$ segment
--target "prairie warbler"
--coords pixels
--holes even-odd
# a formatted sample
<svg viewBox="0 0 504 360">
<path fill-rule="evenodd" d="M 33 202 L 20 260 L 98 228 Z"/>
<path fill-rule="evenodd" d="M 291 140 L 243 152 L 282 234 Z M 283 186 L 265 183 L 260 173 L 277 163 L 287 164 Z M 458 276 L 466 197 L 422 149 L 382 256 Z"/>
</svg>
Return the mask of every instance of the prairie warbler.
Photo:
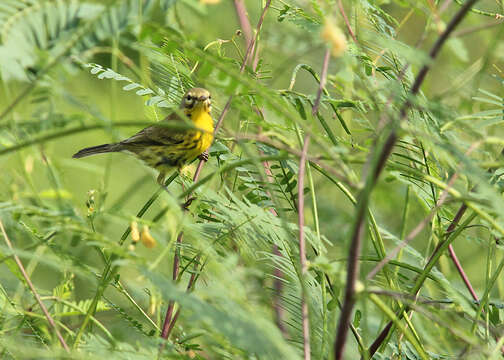
<svg viewBox="0 0 504 360">
<path fill-rule="evenodd" d="M 213 121 L 210 114 L 211 108 L 211 95 L 205 88 L 191 88 L 184 96 L 181 102 L 180 108 L 195 127 L 182 130 L 170 128 L 161 124 L 179 124 L 183 126 L 184 122 L 177 113 L 173 113 L 166 117 L 160 125 L 153 125 L 145 128 L 129 138 L 117 143 L 106 144 L 85 148 L 74 154 L 72 158 L 79 158 L 101 153 L 116 152 L 127 152 L 132 154 L 160 172 L 157 180 L 159 184 L 163 185 L 166 173 L 175 167 L 179 169 L 187 162 L 199 156 L 206 159 L 209 155 L 205 152 L 210 146 L 213 140 Z"/>
</svg>

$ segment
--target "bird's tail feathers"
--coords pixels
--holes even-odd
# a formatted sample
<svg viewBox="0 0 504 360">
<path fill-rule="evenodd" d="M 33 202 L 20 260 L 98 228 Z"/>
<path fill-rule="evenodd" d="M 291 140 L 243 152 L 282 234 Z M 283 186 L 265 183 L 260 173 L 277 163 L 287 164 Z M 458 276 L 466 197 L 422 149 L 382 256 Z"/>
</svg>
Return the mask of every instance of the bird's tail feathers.
<svg viewBox="0 0 504 360">
<path fill-rule="evenodd" d="M 120 150 L 118 144 L 103 144 L 98 146 L 88 147 L 80 150 L 71 157 L 75 158 L 80 158 L 96 154 L 121 151 Z"/>
</svg>

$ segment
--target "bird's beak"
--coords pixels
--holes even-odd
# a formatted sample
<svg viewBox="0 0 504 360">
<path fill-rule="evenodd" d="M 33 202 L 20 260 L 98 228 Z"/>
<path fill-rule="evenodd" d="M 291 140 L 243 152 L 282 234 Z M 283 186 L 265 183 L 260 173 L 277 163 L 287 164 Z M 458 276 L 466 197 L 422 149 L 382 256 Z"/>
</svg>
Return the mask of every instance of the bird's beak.
<svg viewBox="0 0 504 360">
<path fill-rule="evenodd" d="M 209 97 L 209 96 L 202 95 L 195 99 L 194 108 L 203 109 L 206 111 L 210 111 L 211 109 L 211 100 Z"/>
<path fill-rule="evenodd" d="M 198 99 L 199 101 L 203 106 L 206 111 L 210 111 L 211 107 L 211 99 L 207 96 L 200 96 Z"/>
</svg>

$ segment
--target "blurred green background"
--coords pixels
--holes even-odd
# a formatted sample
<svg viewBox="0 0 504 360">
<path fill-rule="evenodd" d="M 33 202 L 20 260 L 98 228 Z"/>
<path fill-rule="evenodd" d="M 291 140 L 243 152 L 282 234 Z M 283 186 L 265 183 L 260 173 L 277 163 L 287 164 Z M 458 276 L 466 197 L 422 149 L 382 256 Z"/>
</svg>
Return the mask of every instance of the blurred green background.
<svg viewBox="0 0 504 360">
<path fill-rule="evenodd" d="M 115 127 L 116 123 L 154 121 L 165 116 L 178 102 L 183 90 L 191 85 L 175 77 L 173 69 L 183 72 L 197 85 L 208 88 L 213 94 L 213 115 L 216 120 L 234 89 L 227 84 L 236 81 L 217 70 L 201 77 L 204 59 L 189 53 L 188 48 L 205 49 L 236 73 L 247 45 L 232 1 L 178 1 L 8 1 L 0 9 L 1 44 L 0 49 L 0 156 L 0 211 L 17 249 L 28 247 L 57 228 L 52 245 L 31 247 L 21 258 L 32 265 L 32 280 L 42 292 L 49 293 L 76 269 L 100 273 L 104 262 L 94 247 L 114 252 L 113 246 L 145 202 L 159 188 L 155 181 L 157 173 L 132 157 L 121 154 L 107 154 L 76 160 L 70 157 L 81 148 L 116 141 L 134 134 L 143 126 Z M 321 159 L 362 186 L 363 166 L 380 134 L 378 124 L 383 114 L 396 114 L 418 69 L 425 63 L 426 54 L 459 6 L 456 2 L 422 1 L 343 1 L 359 43 L 352 42 L 335 1 L 274 1 L 267 13 L 258 41 L 259 73 L 248 67 L 243 77 L 270 91 L 271 101 L 282 101 L 297 64 L 306 64 L 319 74 L 328 43 L 319 35 L 330 18 L 347 35 L 348 47 L 344 55 L 330 59 L 327 88 L 331 96 L 324 98 L 321 112 L 339 144 L 331 143 L 322 125 L 311 117 L 302 124 L 316 135 L 308 154 Z M 424 82 L 418 106 L 426 113 L 416 114 L 401 127 L 400 134 L 409 145 L 423 140 L 434 177 L 446 182 L 458 168 L 457 162 L 472 142 L 491 137 L 502 138 L 502 118 L 480 115 L 459 119 L 486 110 L 502 109 L 504 48 L 502 19 L 472 11 L 447 42 Z M 159 326 L 167 301 L 141 290 L 146 281 L 134 264 L 145 266 L 159 260 L 158 272 L 171 279 L 172 246 L 179 230 L 202 223 L 202 204 L 197 204 L 188 215 L 182 213 L 174 196 L 182 191 L 179 179 L 151 206 L 147 222 L 161 210 L 167 211 L 160 224 L 150 228 L 159 245 L 154 250 L 138 246 L 119 271 L 143 308 L 156 307 L 153 317 Z M 402 238 L 427 215 L 433 205 L 429 184 L 400 175 L 398 170 L 388 169 L 372 194 L 370 205 L 389 251 L 397 244 L 391 237 Z M 292 123 L 273 109 L 263 90 L 241 84 L 217 141 L 235 157 L 257 156 L 257 149 L 250 144 L 233 146 L 232 135 L 242 133 L 258 134 L 260 128 L 291 147 L 301 150 Z M 354 205 L 326 178 L 313 170 L 320 229 L 327 251 L 322 261 L 310 251 L 309 260 L 327 262 L 338 294 L 343 291 L 346 258 L 354 217 Z M 272 279 L 261 272 L 271 271 L 272 265 L 241 258 L 240 245 L 229 246 L 213 250 L 230 263 L 209 266 L 204 287 L 212 283 L 222 270 L 241 269 L 257 282 L 246 283 L 237 275 L 243 289 L 236 289 L 245 311 L 257 311 L 271 322 L 273 317 L 268 311 L 271 293 L 260 291 L 272 285 Z M 455 242 L 454 249 L 480 295 L 488 282 L 485 271 L 490 256 L 496 264 L 502 256 L 490 246 L 495 233 L 484 220 Z M 411 244 L 423 261 L 406 252 L 407 261 L 423 266 L 460 203 L 451 200 Z M 149 88 L 164 84 L 169 108 L 145 105 L 150 96 L 141 96 L 122 89 L 128 82 L 99 78 L 82 64 L 96 63 Z M 2 260 L 0 282 L 5 291 L 26 306 L 33 301 L 28 291 L 23 292 L 12 263 Z M 131 341 L 136 337 L 116 310 L 99 314 L 117 339 Z M 93 297 L 97 283 L 89 273 L 76 275 L 71 298 L 76 301 Z M 313 102 L 319 85 L 307 71 L 299 70 L 293 90 Z M 3 150 L 62 130 L 95 124 L 104 127 L 51 139 L 7 153 Z M 225 195 L 224 186 L 232 188 L 234 183 L 245 183 L 240 172 L 213 178 L 203 189 Z M 485 144 L 469 157 L 472 165 L 478 167 L 481 162 L 499 161 L 499 144 Z M 448 257 L 442 256 L 438 268 L 455 289 L 466 290 Z M 454 187 L 465 195 L 486 170 L 472 174 L 467 166 Z M 370 315 L 361 327 L 368 345 L 385 320 Z M 244 1 L 253 29 L 261 13 L 265 1 Z M 477 2 L 477 8 L 490 14 L 503 14 L 504 3 L 487 0 Z M 313 197 L 306 195 L 305 224 L 314 232 L 316 223 L 312 210 Z M 332 100 L 351 103 L 338 108 L 351 133 L 347 133 L 329 106 Z M 214 173 L 226 160 L 214 155 L 203 171 L 203 176 Z M 331 309 L 329 330 L 322 337 L 332 339 L 338 311 Z M 298 216 L 292 207 L 281 213 L 285 221 L 295 224 Z M 167 36 L 180 47 L 163 52 L 162 39 Z M 108 6 L 116 9 L 96 24 L 91 20 Z M 376 256 L 368 234 L 362 255 Z M 129 302 L 114 292 L 111 298 L 130 312 Z M 200 353 L 209 358 L 226 357 L 210 347 Z M 168 78 L 155 71 L 157 62 L 173 71 Z M 499 299 L 504 292 L 500 278 L 491 294 Z M 414 275 L 406 272 L 400 286 L 406 291 Z M 198 232 L 187 236 L 188 246 L 198 247 Z M 251 353 L 230 350 L 229 358 L 246 358 Z M 361 273 L 366 275 L 376 264 L 362 261 Z M 261 177 L 248 168 L 256 182 L 254 192 L 262 187 Z M 408 187 L 409 209 L 406 219 L 402 217 Z M 292 155 L 288 164 L 296 173 L 298 158 Z M 361 300 L 359 308 L 372 314 L 372 306 Z M 289 330 L 293 339 L 299 339 L 300 331 L 295 325 Z M 409 64 L 402 83 L 396 80 L 404 65 Z M 443 297 L 430 283 L 426 294 Z M 217 337 L 202 340 L 203 346 L 223 340 Z M 94 191 L 94 211 L 89 212 L 90 191 Z M 444 353 L 455 353 L 463 345 L 456 343 Z M 385 280 L 380 276 L 372 285 L 385 288 Z M 265 119 L 260 118 L 253 109 L 264 107 Z M 497 205 L 489 211 L 501 223 Z M 278 194 L 280 206 L 288 208 L 289 202 Z M 248 304 L 244 299 L 258 291 L 257 298 Z M 479 100 L 491 93 L 494 104 Z M 240 187 L 235 196 L 246 196 L 248 191 Z M 272 205 L 251 201 L 267 211 Z M 199 327 L 185 318 L 184 327 Z M 59 258 L 65 265 L 59 272 L 56 262 Z M 299 111 L 286 100 L 282 105 Z M 72 327 L 77 330 L 79 321 L 73 318 Z M 296 233 L 289 234 L 295 248 Z M 35 35 L 39 26 L 46 34 Z M 427 345 L 433 351 L 439 351 L 434 344 Z M 2 245 L 3 257 L 10 252 Z M 309 100 L 302 104 L 310 111 Z M 390 98 L 394 106 L 385 108 Z M 72 44 L 72 36 L 81 37 Z M 353 342 L 349 351 L 357 351 Z"/>
</svg>

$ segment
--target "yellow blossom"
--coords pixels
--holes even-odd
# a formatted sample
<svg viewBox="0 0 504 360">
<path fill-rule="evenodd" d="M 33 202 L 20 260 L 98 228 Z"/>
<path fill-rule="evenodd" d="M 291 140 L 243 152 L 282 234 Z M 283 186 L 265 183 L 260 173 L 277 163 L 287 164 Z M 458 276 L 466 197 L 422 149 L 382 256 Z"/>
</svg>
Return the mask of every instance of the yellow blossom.
<svg viewBox="0 0 504 360">
<path fill-rule="evenodd" d="M 149 230 L 148 226 L 144 226 L 141 233 L 140 238 L 144 246 L 148 248 L 152 248 L 156 246 L 156 241 L 152 236 L 149 231 Z"/>
<path fill-rule="evenodd" d="M 136 221 L 132 221 L 130 226 L 131 232 L 131 237 L 133 242 L 138 242 L 140 239 L 140 234 L 138 228 L 137 222 Z"/>
<path fill-rule="evenodd" d="M 347 47 L 347 41 L 345 36 L 342 30 L 330 19 L 327 18 L 321 33 L 321 38 L 328 43 L 331 49 L 331 52 L 334 57 L 338 57 L 342 55 L 345 51 Z"/>
</svg>

